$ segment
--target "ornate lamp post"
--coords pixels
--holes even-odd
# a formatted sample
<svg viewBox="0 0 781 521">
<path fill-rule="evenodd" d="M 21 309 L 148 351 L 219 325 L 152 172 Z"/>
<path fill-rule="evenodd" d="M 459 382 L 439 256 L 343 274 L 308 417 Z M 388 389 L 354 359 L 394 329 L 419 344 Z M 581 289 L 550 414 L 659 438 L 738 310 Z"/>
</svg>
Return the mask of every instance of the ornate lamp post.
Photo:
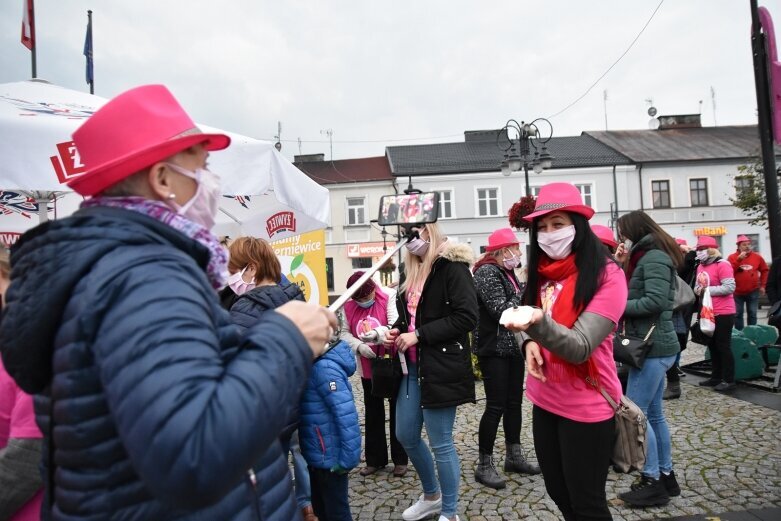
<svg viewBox="0 0 781 521">
<path fill-rule="evenodd" d="M 531 166 L 535 173 L 540 173 L 544 170 L 551 168 L 553 158 L 547 150 L 547 142 L 552 138 L 553 132 L 552 124 L 546 118 L 538 118 L 528 123 L 523 121 L 519 123 L 514 119 L 510 119 L 499 131 L 497 135 L 497 146 L 504 151 L 504 159 L 501 164 L 501 171 L 503 176 L 510 176 L 512 172 L 518 171 L 523 167 L 525 178 L 525 193 L 527 197 L 531 195 L 529 180 L 529 167 Z M 506 136 L 507 140 L 506 147 L 501 141 L 501 136 Z M 540 132 L 541 125 L 548 132 Z"/>
</svg>

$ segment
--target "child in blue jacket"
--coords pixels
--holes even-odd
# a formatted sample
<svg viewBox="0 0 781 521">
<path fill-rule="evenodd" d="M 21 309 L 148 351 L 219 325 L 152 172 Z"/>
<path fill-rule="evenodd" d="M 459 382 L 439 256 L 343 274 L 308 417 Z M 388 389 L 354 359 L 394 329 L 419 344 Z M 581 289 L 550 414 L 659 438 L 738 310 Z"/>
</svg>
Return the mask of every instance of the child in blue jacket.
<svg viewBox="0 0 781 521">
<path fill-rule="evenodd" d="M 312 504 L 316 515 L 321 521 L 352 521 L 348 498 L 348 472 L 359 464 L 361 445 L 361 434 L 351 386 L 348 379 L 356 370 L 354 354 L 343 340 L 315 363 L 300 404 L 300 415 L 299 434 L 301 450 L 308 464 L 311 483 Z"/>
</svg>

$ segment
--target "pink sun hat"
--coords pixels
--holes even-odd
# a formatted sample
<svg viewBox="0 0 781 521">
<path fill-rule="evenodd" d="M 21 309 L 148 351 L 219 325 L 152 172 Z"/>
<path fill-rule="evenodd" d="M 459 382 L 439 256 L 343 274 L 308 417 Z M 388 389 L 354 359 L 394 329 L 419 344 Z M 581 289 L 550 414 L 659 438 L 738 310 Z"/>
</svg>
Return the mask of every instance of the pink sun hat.
<svg viewBox="0 0 781 521">
<path fill-rule="evenodd" d="M 696 245 L 696 249 L 714 248 L 718 248 L 717 241 L 713 237 L 709 236 L 702 235 L 698 237 L 698 240 Z"/>
<path fill-rule="evenodd" d="M 676 238 L 675 240 L 676 244 L 681 245 L 688 245 L 686 239 L 680 238 Z"/>
<path fill-rule="evenodd" d="M 493 232 L 488 238 L 488 244 L 485 249 L 486 252 L 492 252 L 507 247 L 520 244 L 519 240 L 511 228 L 503 228 Z"/>
<path fill-rule="evenodd" d="M 742 242 L 751 242 L 751 239 L 749 238 L 745 235 L 740 235 L 737 237 L 736 244 L 740 244 Z"/>
<path fill-rule="evenodd" d="M 616 248 L 618 244 L 614 236 L 613 230 L 606 226 L 595 224 L 591 225 L 592 230 L 602 243 L 606 245 L 611 248 Z"/>
<path fill-rule="evenodd" d="M 565 211 L 579 214 L 590 220 L 595 211 L 590 207 L 583 204 L 582 197 L 580 192 L 577 187 L 569 183 L 557 182 L 547 184 L 542 187 L 536 200 L 535 208 L 533 212 L 523 217 L 524 220 L 531 221 L 535 218 L 554 211 Z"/>
<path fill-rule="evenodd" d="M 86 171 L 66 184 L 78 193 L 88 197 L 97 194 L 127 177 L 194 145 L 203 144 L 207 150 L 214 151 L 226 148 L 230 143 L 230 137 L 223 134 L 205 134 L 196 125 L 164 85 L 147 85 L 134 88 L 115 97 L 97 111 L 73 133 L 73 140 Z"/>
</svg>

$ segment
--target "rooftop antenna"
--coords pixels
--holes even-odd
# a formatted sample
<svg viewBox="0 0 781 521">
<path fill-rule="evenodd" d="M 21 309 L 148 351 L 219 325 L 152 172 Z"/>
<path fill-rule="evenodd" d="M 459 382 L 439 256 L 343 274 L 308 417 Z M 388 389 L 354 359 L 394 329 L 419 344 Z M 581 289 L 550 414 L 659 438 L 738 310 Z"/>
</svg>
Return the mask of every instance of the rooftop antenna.
<svg viewBox="0 0 781 521">
<path fill-rule="evenodd" d="M 702 112 L 703 100 L 699 100 L 699 114 L 702 115 Z"/>
<path fill-rule="evenodd" d="M 329 140 L 330 150 L 330 161 L 333 161 L 333 139 L 332 141 L 333 134 L 333 130 L 330 128 L 319 131 L 321 135 L 327 135 Z"/>
<path fill-rule="evenodd" d="M 299 155 L 302 155 L 302 141 L 300 137 L 297 138 L 297 139 L 299 151 Z"/>
<path fill-rule="evenodd" d="M 275 147 L 277 151 L 281 151 L 282 146 L 281 141 L 281 121 L 278 121 L 278 128 L 277 135 L 274 136 L 276 140 L 276 142 L 274 146 Z"/>
<path fill-rule="evenodd" d="M 608 97 L 608 92 L 606 88 L 603 92 L 603 105 L 604 109 L 605 125 L 605 129 L 607 132 L 608 128 L 607 105 Z"/>
<path fill-rule="evenodd" d="M 714 122 L 714 126 L 717 126 L 716 111 L 716 94 L 714 89 L 711 85 L 710 90 L 711 97 L 713 112 Z"/>
</svg>

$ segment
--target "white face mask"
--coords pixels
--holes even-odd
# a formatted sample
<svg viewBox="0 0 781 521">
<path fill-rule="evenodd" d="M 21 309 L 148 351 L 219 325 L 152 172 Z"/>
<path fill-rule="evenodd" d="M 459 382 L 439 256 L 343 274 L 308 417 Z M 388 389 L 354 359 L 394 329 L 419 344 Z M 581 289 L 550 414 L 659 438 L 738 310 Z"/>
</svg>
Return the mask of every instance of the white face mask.
<svg viewBox="0 0 781 521">
<path fill-rule="evenodd" d="M 511 270 L 517 268 L 520 264 L 520 259 L 521 261 L 520 255 L 516 255 L 511 251 L 508 250 L 511 255 L 509 259 L 503 257 L 503 264 L 506 269 Z"/>
<path fill-rule="evenodd" d="M 632 247 L 634 243 L 633 242 L 631 239 L 625 239 L 624 242 L 624 246 L 627 251 L 631 250 Z"/>
<path fill-rule="evenodd" d="M 227 282 L 236 295 L 241 295 L 254 288 L 256 285 L 254 281 L 250 282 L 244 281 L 243 277 L 248 267 L 245 267 L 244 269 L 229 276 Z"/>
<path fill-rule="evenodd" d="M 217 212 L 220 194 L 220 179 L 218 175 L 205 168 L 199 168 L 193 172 L 173 163 L 165 163 L 168 167 L 177 172 L 196 181 L 197 185 L 197 191 L 190 200 L 181 207 L 172 200 L 168 202 L 178 213 L 209 230 L 214 226 Z"/>
<path fill-rule="evenodd" d="M 703 262 L 708 259 L 708 254 L 707 250 L 700 250 L 696 252 L 695 256 L 698 261 Z"/>
<path fill-rule="evenodd" d="M 538 232 L 537 239 L 539 246 L 546 254 L 550 258 L 554 260 L 558 260 L 566 258 L 571 252 L 574 239 L 576 233 L 574 225 L 570 225 L 551 232 Z"/>
<path fill-rule="evenodd" d="M 430 243 L 420 238 L 415 238 L 410 241 L 405 245 L 410 253 L 419 257 L 423 257 L 429 249 Z"/>
</svg>

